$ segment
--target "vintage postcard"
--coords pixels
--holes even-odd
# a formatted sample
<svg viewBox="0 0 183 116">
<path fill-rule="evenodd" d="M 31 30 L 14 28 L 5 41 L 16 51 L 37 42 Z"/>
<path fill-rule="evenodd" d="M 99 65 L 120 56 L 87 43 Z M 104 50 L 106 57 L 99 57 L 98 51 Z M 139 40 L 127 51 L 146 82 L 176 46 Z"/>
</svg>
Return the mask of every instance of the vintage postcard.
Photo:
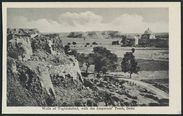
<svg viewBox="0 0 183 116">
<path fill-rule="evenodd" d="M 7 2 L 2 4 L 3 18 L 3 74 L 2 79 L 3 83 L 2 100 L 2 113 L 5 114 L 181 114 L 181 56 L 180 7 L 180 2 L 59 2 L 55 3 L 49 2 L 35 3 Z"/>
</svg>

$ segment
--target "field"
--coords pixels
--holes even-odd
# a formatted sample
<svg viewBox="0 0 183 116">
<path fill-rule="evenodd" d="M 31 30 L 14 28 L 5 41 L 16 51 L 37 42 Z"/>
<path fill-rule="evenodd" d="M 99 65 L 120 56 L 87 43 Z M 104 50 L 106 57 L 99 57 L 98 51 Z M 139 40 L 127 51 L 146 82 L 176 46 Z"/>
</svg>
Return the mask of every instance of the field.
<svg viewBox="0 0 183 116">
<path fill-rule="evenodd" d="M 140 66 L 140 72 L 139 70 L 138 74 L 134 74 L 133 73 L 132 78 L 136 80 L 140 80 L 147 83 L 151 84 L 156 87 L 168 93 L 168 85 L 169 81 L 168 77 L 169 63 L 168 61 L 169 57 L 169 53 L 168 48 L 145 47 L 133 47 L 135 48 L 135 52 L 134 54 L 137 61 L 139 68 Z M 130 52 L 132 47 L 121 47 L 121 45 L 112 45 L 112 41 L 122 41 L 119 39 L 85 39 L 85 40 L 81 38 L 66 38 L 68 39 L 63 39 L 63 44 L 66 45 L 67 43 L 71 43 L 71 49 L 75 49 L 76 50 L 80 53 L 88 54 L 92 52 L 93 48 L 94 47 L 98 46 L 102 46 L 106 48 L 117 55 L 118 57 L 118 65 L 117 72 L 108 72 L 115 75 L 122 75 L 125 77 L 129 77 L 129 75 L 130 74 L 121 72 L 121 70 L 120 65 L 123 57 L 126 52 Z M 72 45 L 72 42 L 76 42 L 77 43 L 76 45 Z M 95 42 L 99 45 L 92 45 L 93 42 Z M 89 69 L 90 70 L 94 70 L 91 68 L 94 68 L 92 65 Z M 90 45 L 85 46 L 87 42 Z"/>
<path fill-rule="evenodd" d="M 85 39 L 85 40 L 81 38 L 67 38 L 63 39 L 63 44 L 66 45 L 67 43 L 71 43 L 71 48 L 77 50 L 78 52 L 87 54 L 92 52 L 93 48 L 93 47 L 100 46 L 106 47 L 108 49 L 113 53 L 114 53 L 119 57 L 123 57 L 126 52 L 130 52 L 132 47 L 122 47 L 119 45 L 112 45 L 112 41 L 118 41 L 116 40 L 122 41 L 119 39 Z M 134 47 L 136 51 L 135 50 L 134 56 L 135 54 L 136 59 L 142 59 L 155 60 L 168 61 L 168 48 L 164 48 L 146 47 Z M 72 42 L 76 42 L 77 43 L 76 45 L 72 45 Z M 95 42 L 99 45 L 92 45 L 93 42 Z M 85 47 L 86 43 L 87 43 L 91 44 Z"/>
</svg>

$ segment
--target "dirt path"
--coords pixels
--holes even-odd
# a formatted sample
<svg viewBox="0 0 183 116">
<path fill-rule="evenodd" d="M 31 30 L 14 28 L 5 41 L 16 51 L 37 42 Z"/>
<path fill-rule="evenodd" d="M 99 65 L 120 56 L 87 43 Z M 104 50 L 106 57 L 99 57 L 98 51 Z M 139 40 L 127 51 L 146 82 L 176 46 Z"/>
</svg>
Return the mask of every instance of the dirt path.
<svg viewBox="0 0 183 116">
<path fill-rule="evenodd" d="M 118 79 L 121 80 L 128 81 L 128 82 L 137 86 L 139 86 L 143 87 L 152 92 L 156 94 L 159 98 L 163 98 L 168 99 L 169 98 L 168 94 L 161 90 L 155 87 L 150 84 L 140 81 L 132 79 L 129 79 L 122 77 Z"/>
<path fill-rule="evenodd" d="M 155 93 L 159 98 L 163 98 L 168 99 L 169 97 L 169 95 L 165 92 L 161 90 L 158 88 L 157 88 L 154 86 L 150 84 L 143 82 L 139 80 L 132 79 L 128 78 L 125 78 L 124 75 L 116 74 L 115 76 L 118 77 L 119 80 L 122 80 L 127 81 L 131 84 L 133 84 L 137 86 L 139 86 L 145 88 L 153 93 Z M 110 74 L 110 73 L 107 75 L 114 76 L 114 74 L 117 72 L 113 73 Z"/>
</svg>

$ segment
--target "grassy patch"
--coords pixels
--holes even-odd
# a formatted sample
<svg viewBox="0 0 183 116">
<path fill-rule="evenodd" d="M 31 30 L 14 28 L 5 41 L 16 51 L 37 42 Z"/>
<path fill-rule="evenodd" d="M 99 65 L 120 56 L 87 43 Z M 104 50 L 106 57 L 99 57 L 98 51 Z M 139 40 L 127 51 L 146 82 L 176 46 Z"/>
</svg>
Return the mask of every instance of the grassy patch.
<svg viewBox="0 0 183 116">
<path fill-rule="evenodd" d="M 160 71 L 169 70 L 169 62 L 167 61 L 161 61 L 155 60 L 141 59 L 136 59 L 137 62 L 139 67 L 140 67 L 140 71 Z M 121 71 L 121 66 L 120 66 L 122 59 L 123 58 L 118 58 L 118 65 L 119 63 L 118 67 L 118 71 Z"/>
<path fill-rule="evenodd" d="M 137 59 L 138 65 L 140 66 L 140 70 L 147 71 L 153 71 L 168 70 L 169 69 L 169 65 L 168 61 L 159 61 L 151 60 Z"/>
</svg>

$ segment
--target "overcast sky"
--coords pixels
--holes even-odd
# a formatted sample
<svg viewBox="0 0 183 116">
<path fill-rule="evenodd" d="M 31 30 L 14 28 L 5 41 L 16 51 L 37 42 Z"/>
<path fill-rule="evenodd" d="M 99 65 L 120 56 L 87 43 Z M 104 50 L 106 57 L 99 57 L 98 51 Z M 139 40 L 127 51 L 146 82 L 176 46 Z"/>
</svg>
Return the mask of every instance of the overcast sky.
<svg viewBox="0 0 183 116">
<path fill-rule="evenodd" d="M 94 9 L 86 8 L 35 8 L 37 9 L 23 8 L 19 9 L 11 8 L 12 9 L 8 9 L 8 15 L 7 13 L 8 23 L 8 27 L 11 28 L 35 28 L 39 29 L 40 32 L 60 32 L 83 31 L 94 31 L 113 30 L 117 30 L 126 33 L 142 33 L 146 30 L 145 29 L 149 28 L 154 32 L 168 32 L 168 9 L 166 8 L 96 8 Z"/>
</svg>

